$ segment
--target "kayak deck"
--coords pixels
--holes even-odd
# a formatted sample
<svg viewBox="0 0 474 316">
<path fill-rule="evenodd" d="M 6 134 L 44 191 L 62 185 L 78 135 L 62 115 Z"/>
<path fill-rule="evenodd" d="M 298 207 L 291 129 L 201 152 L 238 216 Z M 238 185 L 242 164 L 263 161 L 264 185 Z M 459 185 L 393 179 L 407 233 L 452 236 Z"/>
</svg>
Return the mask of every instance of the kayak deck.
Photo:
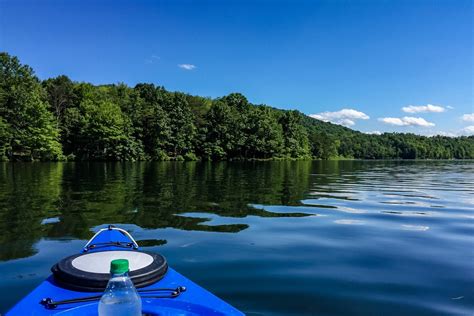
<svg viewBox="0 0 474 316">
<path fill-rule="evenodd" d="M 142 299 L 143 312 L 152 315 L 216 315 L 243 315 L 243 314 L 222 300 L 200 287 L 171 268 L 168 271 L 164 278 L 158 282 L 144 289 L 156 287 L 171 288 L 175 288 L 179 286 L 184 286 L 188 289 L 175 298 L 147 299 Z M 84 316 L 97 315 L 98 306 L 98 302 L 86 303 L 78 303 L 61 306 L 50 310 L 47 309 L 39 303 L 44 297 L 50 297 L 59 300 L 84 297 L 85 296 L 94 295 L 94 293 L 79 292 L 67 290 L 56 286 L 52 277 L 49 277 L 27 296 L 8 312 L 7 315 L 50 315 L 63 314 L 72 315 L 79 314 Z M 95 293 L 99 295 L 102 293 Z"/>
<path fill-rule="evenodd" d="M 216 296 L 204 289 L 171 268 L 169 268 L 166 274 L 160 281 L 139 290 L 158 288 L 176 288 L 183 285 L 187 290 L 174 298 L 142 298 L 142 307 L 144 315 L 181 315 L 185 316 L 200 315 L 218 316 L 219 315 L 244 315 L 244 314 Z M 61 287 L 56 283 L 52 275 L 36 288 L 13 307 L 6 315 L 14 316 L 17 315 L 80 315 L 82 316 L 97 315 L 98 307 L 98 301 L 82 303 L 76 303 L 58 306 L 53 309 L 48 309 L 39 303 L 43 298 L 50 298 L 56 301 L 70 299 L 80 298 L 92 295 L 101 295 L 101 292 L 81 292 L 69 290 Z M 110 230 L 94 236 L 91 242 L 98 244 L 106 244 L 111 241 L 117 242 L 130 242 L 130 239 L 122 233 L 118 234 L 116 230 Z M 94 252 L 102 251 L 117 250 L 116 246 L 95 247 Z M 130 252 L 136 250 L 136 248 L 129 248 Z"/>
</svg>

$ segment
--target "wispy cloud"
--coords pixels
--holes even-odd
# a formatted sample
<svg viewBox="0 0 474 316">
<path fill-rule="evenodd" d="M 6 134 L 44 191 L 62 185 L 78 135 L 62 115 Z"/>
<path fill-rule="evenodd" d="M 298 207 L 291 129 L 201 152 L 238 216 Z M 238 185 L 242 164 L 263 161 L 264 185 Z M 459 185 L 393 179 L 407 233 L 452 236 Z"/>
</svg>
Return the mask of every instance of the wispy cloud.
<svg viewBox="0 0 474 316">
<path fill-rule="evenodd" d="M 192 64 L 178 64 L 178 67 L 183 69 L 186 70 L 192 70 L 196 68 L 196 66 Z"/>
<path fill-rule="evenodd" d="M 156 55 L 152 55 L 144 61 L 146 62 L 144 63 L 148 64 L 152 64 L 158 61 L 159 59 L 160 61 L 160 57 Z"/>
<path fill-rule="evenodd" d="M 438 113 L 445 112 L 446 108 L 442 106 L 437 105 L 427 104 L 428 105 L 417 106 L 411 105 L 404 107 L 402 107 L 402 111 L 408 113 L 426 113 L 424 112 Z"/>
<path fill-rule="evenodd" d="M 474 113 L 469 113 L 471 114 L 466 114 L 462 115 L 461 120 L 468 122 L 474 122 Z"/>
<path fill-rule="evenodd" d="M 386 124 L 398 126 L 413 126 L 430 127 L 435 126 L 435 124 L 431 122 L 426 121 L 424 118 L 418 117 L 408 117 L 406 116 L 401 118 L 391 117 L 379 118 L 378 120 Z"/>
<path fill-rule="evenodd" d="M 351 126 L 355 125 L 355 121 L 360 119 L 365 120 L 369 119 L 369 116 L 362 112 L 352 109 L 341 109 L 343 110 L 332 112 L 324 112 L 316 114 L 312 114 L 308 116 L 327 122 L 330 122 L 341 125 L 346 126 Z"/>
</svg>

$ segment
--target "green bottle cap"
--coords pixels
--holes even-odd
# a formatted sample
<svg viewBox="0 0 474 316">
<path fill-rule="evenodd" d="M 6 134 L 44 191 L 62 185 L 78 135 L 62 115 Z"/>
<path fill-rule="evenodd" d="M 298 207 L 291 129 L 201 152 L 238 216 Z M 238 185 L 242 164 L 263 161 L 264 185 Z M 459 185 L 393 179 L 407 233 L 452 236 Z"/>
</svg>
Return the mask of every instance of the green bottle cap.
<svg viewBox="0 0 474 316">
<path fill-rule="evenodd" d="M 110 273 L 115 274 L 121 274 L 125 273 L 129 271 L 129 261 L 126 259 L 117 259 L 111 261 L 110 269 Z"/>
</svg>

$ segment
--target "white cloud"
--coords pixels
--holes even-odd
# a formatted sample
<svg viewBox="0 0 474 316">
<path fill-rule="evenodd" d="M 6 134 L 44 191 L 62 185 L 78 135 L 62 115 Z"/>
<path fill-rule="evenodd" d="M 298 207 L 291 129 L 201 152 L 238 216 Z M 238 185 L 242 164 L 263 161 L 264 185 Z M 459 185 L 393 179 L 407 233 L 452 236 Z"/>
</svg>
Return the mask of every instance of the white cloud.
<svg viewBox="0 0 474 316">
<path fill-rule="evenodd" d="M 436 131 L 438 132 L 433 132 L 425 134 L 424 135 L 429 137 L 438 136 L 453 137 L 455 137 L 460 136 L 457 133 L 441 131 Z"/>
<path fill-rule="evenodd" d="M 376 130 L 372 131 L 365 132 L 365 134 L 366 134 L 381 135 L 383 132 Z"/>
<path fill-rule="evenodd" d="M 451 132 L 440 131 L 423 134 L 430 137 L 435 136 L 443 136 L 450 137 L 469 136 L 474 135 L 474 125 L 471 125 L 459 130 Z"/>
<path fill-rule="evenodd" d="M 310 117 L 327 122 L 331 122 L 337 124 L 345 126 L 351 126 L 355 125 L 355 121 L 360 119 L 365 120 L 369 119 L 369 116 L 362 112 L 352 109 L 341 109 L 343 110 L 332 112 L 325 112 L 314 114 L 309 115 Z"/>
<path fill-rule="evenodd" d="M 474 113 L 470 113 L 472 114 L 466 114 L 462 115 L 461 120 L 468 122 L 474 122 Z"/>
<path fill-rule="evenodd" d="M 399 118 L 391 117 L 379 118 L 378 120 L 382 122 L 390 125 L 403 126 L 417 126 L 428 127 L 435 126 L 435 124 L 431 122 L 426 121 L 424 118 L 418 117 L 410 117 L 404 116 L 406 117 Z"/>
<path fill-rule="evenodd" d="M 196 68 L 196 66 L 192 64 L 178 64 L 178 67 L 183 69 L 186 70 L 192 70 Z"/>
<path fill-rule="evenodd" d="M 454 107 L 453 106 L 449 106 L 449 105 L 445 107 L 448 109 L 454 109 Z"/>
<path fill-rule="evenodd" d="M 421 106 L 417 106 L 411 105 L 404 107 L 402 107 L 403 112 L 410 113 L 421 113 L 425 112 L 440 113 L 445 111 L 446 109 L 442 106 L 427 104 L 428 105 Z"/>
<path fill-rule="evenodd" d="M 334 123 L 339 124 L 345 126 L 351 126 L 355 125 L 355 121 L 351 119 L 344 118 L 334 122 Z"/>
<path fill-rule="evenodd" d="M 387 117 L 385 118 L 379 118 L 379 121 L 383 122 L 387 124 L 400 126 L 404 126 L 405 125 L 402 119 L 398 118 Z"/>
<path fill-rule="evenodd" d="M 466 136 L 474 135 L 474 125 L 470 125 L 472 126 L 468 126 L 462 129 L 460 134 L 463 135 L 468 135 Z"/>
</svg>

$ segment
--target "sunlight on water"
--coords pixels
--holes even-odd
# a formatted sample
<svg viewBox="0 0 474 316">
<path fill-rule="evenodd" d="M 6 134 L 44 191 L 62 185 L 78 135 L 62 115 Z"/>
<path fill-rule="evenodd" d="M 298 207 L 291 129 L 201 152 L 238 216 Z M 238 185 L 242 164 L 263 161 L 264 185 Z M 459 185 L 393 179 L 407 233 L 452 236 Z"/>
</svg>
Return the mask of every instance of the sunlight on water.
<svg viewBox="0 0 474 316">
<path fill-rule="evenodd" d="M 422 231 L 426 231 L 430 228 L 428 226 L 414 225 L 408 225 L 404 224 L 403 226 L 402 224 L 402 228 L 407 230 Z"/>
<path fill-rule="evenodd" d="M 347 219 L 339 219 L 341 220 L 336 220 L 333 222 L 337 224 L 354 225 L 360 225 L 364 224 L 364 221 L 359 220 Z"/>
</svg>

